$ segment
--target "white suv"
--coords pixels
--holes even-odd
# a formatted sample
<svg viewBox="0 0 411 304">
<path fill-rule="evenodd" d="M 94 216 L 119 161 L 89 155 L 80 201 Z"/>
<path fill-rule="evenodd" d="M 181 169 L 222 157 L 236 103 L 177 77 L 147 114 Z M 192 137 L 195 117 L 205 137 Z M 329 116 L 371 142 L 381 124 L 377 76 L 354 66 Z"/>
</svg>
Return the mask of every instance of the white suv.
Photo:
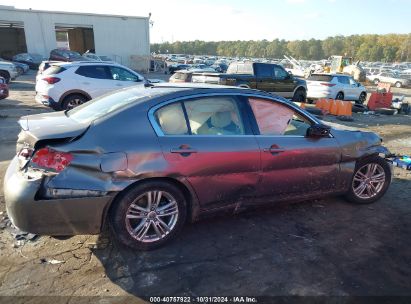
<svg viewBox="0 0 411 304">
<path fill-rule="evenodd" d="M 311 100 L 313 99 L 326 98 L 355 101 L 358 103 L 363 104 L 366 99 L 367 95 L 366 88 L 362 85 L 354 80 L 352 76 L 341 74 L 327 74 L 311 74 L 307 79 L 307 99 Z"/>
<path fill-rule="evenodd" d="M 138 85 L 143 86 L 147 85 L 148 81 L 143 76 L 124 66 L 115 63 L 97 62 L 62 62 L 60 63 L 54 63 L 40 75 L 36 80 L 36 101 L 45 105 L 49 106 L 55 110 L 64 110 L 73 108 L 85 102 L 112 91 L 126 87 Z"/>
</svg>

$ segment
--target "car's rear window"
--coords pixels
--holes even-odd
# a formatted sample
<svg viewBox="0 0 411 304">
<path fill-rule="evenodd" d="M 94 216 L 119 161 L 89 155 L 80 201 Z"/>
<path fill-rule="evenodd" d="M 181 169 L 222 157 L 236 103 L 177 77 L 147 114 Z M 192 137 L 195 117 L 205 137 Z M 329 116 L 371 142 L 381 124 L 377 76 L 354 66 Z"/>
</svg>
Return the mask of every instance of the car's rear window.
<svg viewBox="0 0 411 304">
<path fill-rule="evenodd" d="M 90 123 L 95 120 L 103 117 L 115 111 L 126 107 L 131 104 L 142 102 L 154 97 L 168 93 L 172 91 L 172 89 L 162 89 L 158 88 L 154 89 L 148 88 L 131 88 L 108 94 L 92 100 L 66 112 L 66 115 L 78 122 L 83 123 Z"/>
<path fill-rule="evenodd" d="M 50 66 L 50 67 L 46 69 L 43 73 L 45 75 L 53 75 L 58 74 L 66 70 L 66 68 L 59 66 Z"/>
<path fill-rule="evenodd" d="M 306 79 L 314 81 L 319 81 L 330 82 L 333 78 L 333 76 L 331 75 L 317 75 L 313 74 L 315 75 L 311 75 Z"/>
</svg>

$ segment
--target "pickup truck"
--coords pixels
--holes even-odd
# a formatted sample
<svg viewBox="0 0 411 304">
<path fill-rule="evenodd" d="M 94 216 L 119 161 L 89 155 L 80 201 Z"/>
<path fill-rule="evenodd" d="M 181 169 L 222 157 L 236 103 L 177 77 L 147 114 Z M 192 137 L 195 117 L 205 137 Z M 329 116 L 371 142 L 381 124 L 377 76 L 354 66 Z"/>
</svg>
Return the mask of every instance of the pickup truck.
<svg viewBox="0 0 411 304">
<path fill-rule="evenodd" d="M 299 102 L 303 102 L 306 100 L 307 90 L 306 81 L 295 77 L 291 75 L 280 65 L 264 63 L 243 62 L 232 62 L 229 67 L 226 74 L 216 74 L 209 73 L 193 74 L 192 78 L 192 82 L 197 82 L 234 86 L 256 89 L 265 91 Z"/>
</svg>

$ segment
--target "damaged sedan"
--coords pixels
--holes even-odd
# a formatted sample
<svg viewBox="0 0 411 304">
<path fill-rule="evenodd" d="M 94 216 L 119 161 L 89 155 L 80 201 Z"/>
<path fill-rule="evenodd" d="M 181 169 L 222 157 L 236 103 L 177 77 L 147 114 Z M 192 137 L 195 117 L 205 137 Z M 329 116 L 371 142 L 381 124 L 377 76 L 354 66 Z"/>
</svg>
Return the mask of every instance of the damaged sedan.
<svg viewBox="0 0 411 304">
<path fill-rule="evenodd" d="M 4 185 L 7 212 L 15 226 L 27 232 L 55 236 L 85 234 L 98 234 L 108 222 L 114 236 L 125 245 L 140 250 L 154 249 L 168 242 L 180 232 L 185 222 L 193 222 L 203 215 L 286 201 L 304 200 L 333 195 L 344 195 L 350 202 L 362 204 L 375 202 L 383 196 L 391 182 L 391 166 L 383 157 L 389 153 L 376 133 L 339 130 L 325 125 L 316 118 L 283 98 L 255 90 L 220 86 L 188 84 L 162 84 L 147 88 L 131 87 L 93 100 L 69 111 L 34 115 L 22 117 L 20 123 L 22 129 L 18 138 L 16 155 L 7 169 Z"/>
</svg>

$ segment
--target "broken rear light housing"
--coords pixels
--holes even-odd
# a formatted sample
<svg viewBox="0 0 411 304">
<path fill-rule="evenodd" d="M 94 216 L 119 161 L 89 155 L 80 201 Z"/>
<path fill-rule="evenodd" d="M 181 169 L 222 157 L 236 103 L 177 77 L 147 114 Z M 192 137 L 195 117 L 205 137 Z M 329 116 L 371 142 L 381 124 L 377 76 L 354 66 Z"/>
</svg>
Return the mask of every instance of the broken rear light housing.
<svg viewBox="0 0 411 304">
<path fill-rule="evenodd" d="M 52 169 L 58 172 L 62 171 L 70 164 L 73 159 L 73 155 L 70 153 L 57 151 L 49 148 L 42 148 L 35 152 L 34 156 L 32 157 L 31 162 L 35 164 L 39 167 L 48 169 Z"/>
</svg>

